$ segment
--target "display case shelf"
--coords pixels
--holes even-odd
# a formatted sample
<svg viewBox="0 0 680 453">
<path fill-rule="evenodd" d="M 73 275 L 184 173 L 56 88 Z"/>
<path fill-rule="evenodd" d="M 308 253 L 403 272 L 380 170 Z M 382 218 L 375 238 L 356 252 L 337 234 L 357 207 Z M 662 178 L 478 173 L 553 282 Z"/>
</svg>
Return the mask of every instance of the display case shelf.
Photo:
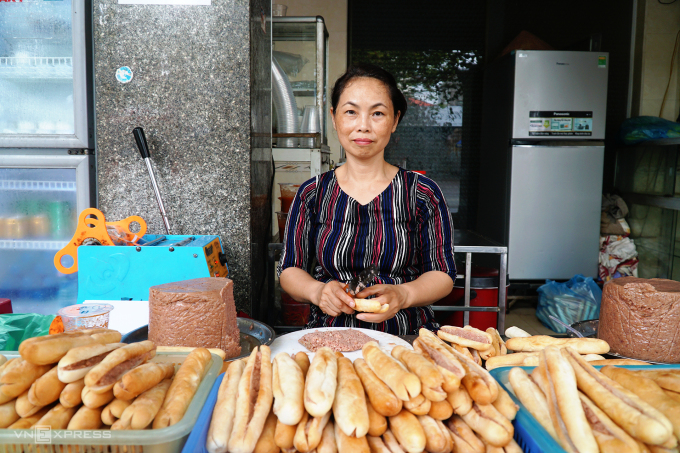
<svg viewBox="0 0 680 453">
<path fill-rule="evenodd" d="M 73 79 L 73 62 L 71 57 L 0 57 L 0 78 L 7 79 L 62 79 L 69 80 Z"/>
<path fill-rule="evenodd" d="M 76 191 L 76 181 L 35 181 L 13 180 L 0 180 L 0 190 L 10 190 L 33 191 Z"/>
<path fill-rule="evenodd" d="M 69 243 L 66 241 L 36 240 L 8 240 L 0 239 L 0 249 L 30 250 L 41 250 L 39 251 L 51 250 L 58 251 L 65 247 Z"/>
</svg>

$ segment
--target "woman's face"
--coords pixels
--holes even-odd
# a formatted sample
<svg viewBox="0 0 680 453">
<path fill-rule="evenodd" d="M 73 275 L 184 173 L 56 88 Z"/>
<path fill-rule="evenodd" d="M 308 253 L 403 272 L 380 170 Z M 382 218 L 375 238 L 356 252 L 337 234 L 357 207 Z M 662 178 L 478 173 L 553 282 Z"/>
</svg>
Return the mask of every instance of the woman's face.
<svg viewBox="0 0 680 453">
<path fill-rule="evenodd" d="M 331 108 L 332 121 L 340 142 L 347 154 L 362 159 L 371 158 L 383 152 L 398 124 L 398 116 L 394 115 L 393 105 L 388 90 L 381 81 L 371 78 L 357 78 L 350 81 L 345 88 L 340 97 L 335 111 Z"/>
</svg>

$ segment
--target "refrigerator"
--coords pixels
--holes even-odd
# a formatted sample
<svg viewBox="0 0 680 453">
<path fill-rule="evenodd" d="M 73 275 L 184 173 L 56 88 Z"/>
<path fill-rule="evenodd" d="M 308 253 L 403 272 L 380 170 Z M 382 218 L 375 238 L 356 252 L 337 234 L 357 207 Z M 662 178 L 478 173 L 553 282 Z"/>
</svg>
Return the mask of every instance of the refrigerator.
<svg viewBox="0 0 680 453">
<path fill-rule="evenodd" d="M 85 208 L 96 205 L 92 117 L 91 36 L 90 29 L 91 13 L 85 9 L 85 0 L 23 0 L 15 2 L 0 2 L 0 298 L 11 298 L 14 313 L 29 312 L 53 314 L 61 307 L 75 303 L 77 295 L 77 276 L 58 273 L 53 262 L 54 254 L 66 245 L 75 232 L 78 213 Z"/>
<path fill-rule="evenodd" d="M 490 63 L 485 71 L 478 213 L 478 232 L 508 246 L 508 270 L 510 278 L 516 280 L 568 279 L 579 273 L 588 276 L 597 276 L 600 212 L 603 171 L 607 86 L 609 55 L 605 52 L 551 51 L 529 51 L 517 50 Z"/>
</svg>

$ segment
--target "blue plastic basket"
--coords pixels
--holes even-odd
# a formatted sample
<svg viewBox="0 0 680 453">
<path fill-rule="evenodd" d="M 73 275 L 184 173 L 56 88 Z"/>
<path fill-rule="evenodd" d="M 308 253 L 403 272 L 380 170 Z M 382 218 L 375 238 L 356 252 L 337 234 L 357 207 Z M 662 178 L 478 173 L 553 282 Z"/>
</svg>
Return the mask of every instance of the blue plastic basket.
<svg viewBox="0 0 680 453">
<path fill-rule="evenodd" d="M 219 388 L 226 373 L 222 373 L 217 378 L 206 400 L 195 424 L 183 448 L 182 453 L 207 453 L 206 444 L 208 432 L 212 417 L 213 410 L 216 404 L 218 395 Z"/>
<path fill-rule="evenodd" d="M 515 427 L 514 439 L 525 453 L 533 453 L 550 452 L 567 453 L 548 432 L 544 429 L 521 403 L 516 397 L 509 382 L 508 376 L 509 372 L 513 367 L 502 367 L 491 370 L 490 373 L 507 392 L 520 408 L 513 423 Z M 645 366 L 628 365 L 616 367 L 631 369 L 680 369 L 680 365 L 663 365 Z M 536 367 L 520 367 L 529 373 Z M 600 369 L 601 365 L 594 368 Z"/>
</svg>

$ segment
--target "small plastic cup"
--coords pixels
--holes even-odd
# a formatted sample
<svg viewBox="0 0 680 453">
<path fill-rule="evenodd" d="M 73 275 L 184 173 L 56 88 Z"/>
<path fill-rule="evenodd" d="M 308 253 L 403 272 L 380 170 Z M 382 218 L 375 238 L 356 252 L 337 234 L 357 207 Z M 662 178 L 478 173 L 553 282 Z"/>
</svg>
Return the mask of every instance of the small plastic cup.
<svg viewBox="0 0 680 453">
<path fill-rule="evenodd" d="M 74 331 L 95 328 L 108 328 L 109 318 L 109 313 L 114 307 L 109 304 L 77 304 L 62 308 L 57 313 L 62 319 L 64 326 L 64 331 Z"/>
</svg>

